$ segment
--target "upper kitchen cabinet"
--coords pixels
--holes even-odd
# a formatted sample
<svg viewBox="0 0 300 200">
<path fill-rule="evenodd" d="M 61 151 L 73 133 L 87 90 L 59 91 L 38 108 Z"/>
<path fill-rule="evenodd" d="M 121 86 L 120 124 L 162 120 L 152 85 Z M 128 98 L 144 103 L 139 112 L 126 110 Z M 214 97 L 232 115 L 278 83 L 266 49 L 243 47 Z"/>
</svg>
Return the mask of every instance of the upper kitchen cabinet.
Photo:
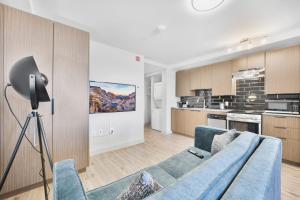
<svg viewBox="0 0 300 200">
<path fill-rule="evenodd" d="M 277 94 L 296 93 L 300 93 L 300 46 L 294 46 L 288 48 L 270 51 L 267 52 L 266 55 L 265 92 L 267 94 Z"/>
<path fill-rule="evenodd" d="M 204 67 L 200 67 L 190 70 L 190 78 L 191 90 L 207 89 L 211 89 L 212 87 L 212 66 L 206 66 Z"/>
<path fill-rule="evenodd" d="M 206 66 L 201 68 L 201 88 L 199 89 L 211 89 L 212 87 L 212 66 Z"/>
<path fill-rule="evenodd" d="M 188 70 L 184 70 L 176 72 L 176 95 L 177 97 L 184 96 L 193 96 L 193 92 L 191 90 L 190 83 L 190 71 Z"/>
<path fill-rule="evenodd" d="M 215 96 L 232 95 L 235 91 L 233 87 L 232 80 L 232 70 L 231 63 L 229 60 L 228 62 L 224 62 L 215 64 L 212 66 L 212 95 Z"/>
<path fill-rule="evenodd" d="M 265 66 L 265 52 L 262 52 L 258 53 L 243 57 L 236 59 L 232 61 L 232 68 L 233 72 L 236 72 L 240 70 L 245 70 L 255 68 L 264 68 Z"/>
<path fill-rule="evenodd" d="M 234 72 L 238 72 L 236 71 L 247 69 L 247 59 L 248 61 L 247 57 L 240 57 L 242 58 L 238 58 L 234 60 L 232 60 L 232 71 Z"/>
<path fill-rule="evenodd" d="M 190 82 L 191 90 L 196 90 L 201 88 L 201 84 L 202 70 L 201 68 L 194 68 L 196 69 L 191 69 L 190 72 Z"/>
<path fill-rule="evenodd" d="M 256 54 L 251 55 L 250 54 L 247 58 L 247 65 L 249 69 L 254 68 L 265 68 L 265 52 L 261 52 Z"/>
</svg>

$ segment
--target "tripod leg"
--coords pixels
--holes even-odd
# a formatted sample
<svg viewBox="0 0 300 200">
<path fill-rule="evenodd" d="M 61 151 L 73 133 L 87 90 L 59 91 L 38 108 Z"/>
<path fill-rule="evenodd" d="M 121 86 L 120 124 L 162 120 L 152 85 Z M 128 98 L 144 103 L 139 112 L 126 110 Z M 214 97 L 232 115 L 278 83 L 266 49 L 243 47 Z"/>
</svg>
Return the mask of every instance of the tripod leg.
<svg viewBox="0 0 300 200">
<path fill-rule="evenodd" d="M 28 115 L 26 120 L 22 129 L 19 137 L 15 147 L 8 164 L 6 169 L 0 182 L 0 191 L 1 191 L 5 182 L 9 172 L 13 163 L 20 146 L 21 143 L 25 134 L 29 123 L 32 117 L 31 115 Z"/>
<path fill-rule="evenodd" d="M 47 182 L 46 178 L 45 163 L 43 150 L 42 135 L 42 131 L 40 125 L 39 120 L 37 120 L 38 134 L 39 144 L 40 148 L 40 152 L 42 168 L 43 182 L 44 186 L 45 200 L 48 200 Z"/>
<path fill-rule="evenodd" d="M 50 166 L 52 171 L 53 171 L 53 163 L 51 155 L 49 149 L 47 139 L 46 137 L 44 128 L 42 120 L 38 114 L 37 116 L 37 121 L 38 125 L 40 128 L 42 136 L 43 141 L 47 155 Z"/>
</svg>

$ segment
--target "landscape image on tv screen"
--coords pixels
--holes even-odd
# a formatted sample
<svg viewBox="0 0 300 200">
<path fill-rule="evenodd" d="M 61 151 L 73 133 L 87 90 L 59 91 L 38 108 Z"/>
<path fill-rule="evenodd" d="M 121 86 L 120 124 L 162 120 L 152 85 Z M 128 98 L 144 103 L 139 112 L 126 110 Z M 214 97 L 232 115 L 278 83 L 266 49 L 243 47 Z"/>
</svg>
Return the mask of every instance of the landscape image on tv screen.
<svg viewBox="0 0 300 200">
<path fill-rule="evenodd" d="M 121 112 L 136 111 L 136 86 L 134 85 L 116 83 L 102 82 L 90 81 L 90 91 L 89 110 L 90 114 L 99 113 Z"/>
</svg>

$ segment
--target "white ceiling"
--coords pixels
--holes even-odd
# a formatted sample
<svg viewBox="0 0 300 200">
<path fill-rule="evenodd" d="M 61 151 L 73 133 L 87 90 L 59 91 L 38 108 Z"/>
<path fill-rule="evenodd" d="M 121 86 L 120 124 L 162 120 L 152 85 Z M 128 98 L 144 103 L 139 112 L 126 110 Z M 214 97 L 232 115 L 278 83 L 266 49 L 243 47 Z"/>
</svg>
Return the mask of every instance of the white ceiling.
<svg viewBox="0 0 300 200">
<path fill-rule="evenodd" d="M 179 64 L 192 59 L 217 52 L 224 51 L 230 46 L 239 42 L 242 38 L 266 35 L 277 35 L 300 28 L 300 0 L 226 0 L 222 6 L 213 11 L 206 13 L 199 13 L 193 10 L 191 4 L 191 0 L 77 0 L 28 0 L 29 5 L 33 13 L 54 18 L 78 26 L 90 32 L 93 40 L 94 40 L 126 50 L 144 55 L 146 59 L 169 66 L 179 66 Z M 5 3 L 14 4 L 25 9 L 24 0 L 0 0 Z M 161 24 L 166 26 L 166 30 L 159 33 L 156 27 Z"/>
</svg>

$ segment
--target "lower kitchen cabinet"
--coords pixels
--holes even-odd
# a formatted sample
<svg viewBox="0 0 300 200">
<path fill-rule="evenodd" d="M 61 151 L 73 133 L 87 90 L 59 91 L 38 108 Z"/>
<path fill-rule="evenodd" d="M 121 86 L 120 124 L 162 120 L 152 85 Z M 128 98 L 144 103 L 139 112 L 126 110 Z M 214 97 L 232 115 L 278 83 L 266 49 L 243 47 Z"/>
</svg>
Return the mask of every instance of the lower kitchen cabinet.
<svg viewBox="0 0 300 200">
<path fill-rule="evenodd" d="M 195 132 L 195 128 L 200 125 L 207 125 L 207 112 L 202 111 L 198 111 L 188 110 L 182 109 L 172 108 L 171 113 L 172 118 L 171 123 L 172 123 L 171 127 L 173 132 L 191 137 L 194 137 Z"/>
<path fill-rule="evenodd" d="M 172 131 L 176 133 L 180 133 L 184 134 L 185 132 L 185 125 L 186 111 L 181 109 L 172 109 L 171 112 L 171 125 Z"/>
<path fill-rule="evenodd" d="M 263 135 L 266 135 L 276 137 L 282 140 L 283 152 L 283 159 L 289 161 L 300 163 L 300 118 L 295 117 L 275 116 L 268 115 L 264 115 L 263 118 Z"/>
</svg>

